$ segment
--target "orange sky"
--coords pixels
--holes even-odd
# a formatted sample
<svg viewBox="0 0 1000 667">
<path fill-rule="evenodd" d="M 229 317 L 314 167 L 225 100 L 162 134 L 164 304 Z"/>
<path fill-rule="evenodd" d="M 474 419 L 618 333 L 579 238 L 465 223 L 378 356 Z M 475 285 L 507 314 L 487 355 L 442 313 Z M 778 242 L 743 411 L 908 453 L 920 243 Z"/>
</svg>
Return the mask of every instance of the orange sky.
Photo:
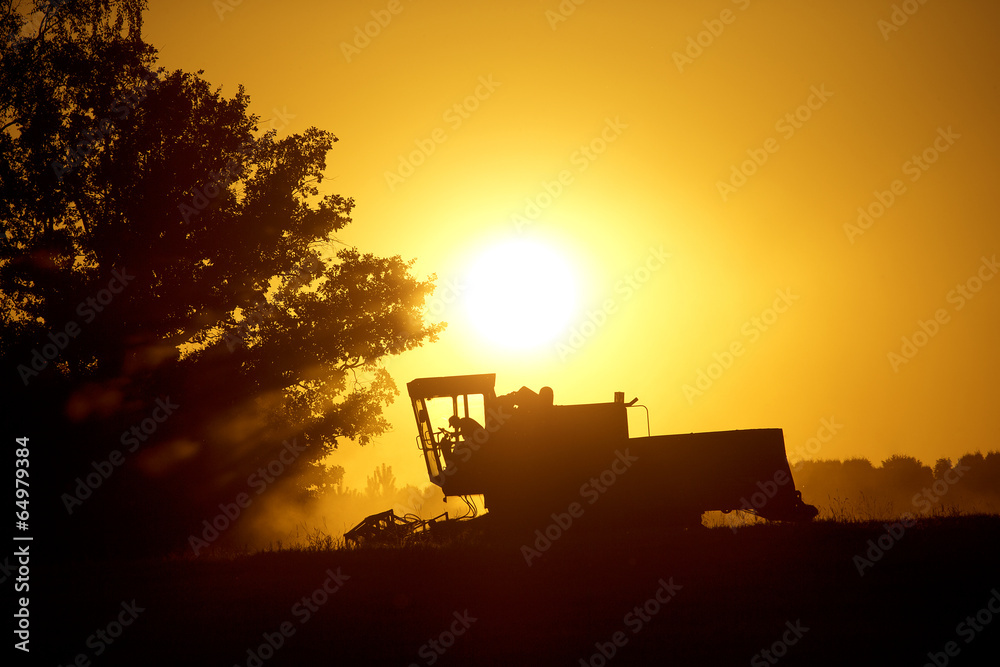
<svg viewBox="0 0 1000 667">
<path fill-rule="evenodd" d="M 982 2 L 811 2 L 747 0 L 668 3 L 551 0 L 492 3 L 424 0 L 308 2 L 153 0 L 143 29 L 167 68 L 199 69 L 228 96 L 244 83 L 257 112 L 284 135 L 318 126 L 340 137 L 328 161 L 328 190 L 356 198 L 355 221 L 341 237 L 366 251 L 417 259 L 417 274 L 438 273 L 437 313 L 451 324 L 439 342 L 388 362 L 403 395 L 388 413 L 395 430 L 364 451 L 346 442 L 337 456 L 351 486 L 360 486 L 379 461 L 391 463 L 400 481 L 426 484 L 404 383 L 421 376 L 498 372 L 498 392 L 551 385 L 558 403 L 610 401 L 617 389 L 649 406 L 653 433 L 782 426 L 791 459 L 819 432 L 827 440 L 810 457 L 865 456 L 877 462 L 893 453 L 911 453 L 927 462 L 977 449 L 997 449 L 1000 291 L 993 260 L 1000 252 L 994 192 L 998 174 L 998 5 Z M 513 237 L 551 245 L 573 269 L 580 291 L 577 310 L 553 340 L 529 350 L 507 351 L 480 337 L 452 290 L 461 290 L 468 264 L 482 252 Z M 584 324 L 611 300 L 601 327 Z M 412 173 L 399 163 L 416 151 Z M 858 226 L 859 206 L 874 216 Z"/>
</svg>

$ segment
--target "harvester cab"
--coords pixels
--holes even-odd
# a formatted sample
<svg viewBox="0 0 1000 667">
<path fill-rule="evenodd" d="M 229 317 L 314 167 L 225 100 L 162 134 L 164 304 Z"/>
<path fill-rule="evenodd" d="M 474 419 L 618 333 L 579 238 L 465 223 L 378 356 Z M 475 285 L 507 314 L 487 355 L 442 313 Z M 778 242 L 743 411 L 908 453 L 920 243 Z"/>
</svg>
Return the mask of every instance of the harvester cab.
<svg viewBox="0 0 1000 667">
<path fill-rule="evenodd" d="M 407 384 L 408 393 L 411 401 L 418 430 L 417 443 L 425 462 L 430 481 L 443 489 L 446 495 L 464 495 L 483 492 L 471 489 L 466 481 L 459 479 L 457 487 L 453 478 L 462 461 L 468 462 L 473 452 L 479 449 L 488 437 L 487 427 L 494 428 L 494 423 L 488 421 L 488 406 L 492 409 L 494 401 L 495 374 L 473 375 L 417 379 Z M 462 478 L 470 477 L 466 473 Z"/>
</svg>

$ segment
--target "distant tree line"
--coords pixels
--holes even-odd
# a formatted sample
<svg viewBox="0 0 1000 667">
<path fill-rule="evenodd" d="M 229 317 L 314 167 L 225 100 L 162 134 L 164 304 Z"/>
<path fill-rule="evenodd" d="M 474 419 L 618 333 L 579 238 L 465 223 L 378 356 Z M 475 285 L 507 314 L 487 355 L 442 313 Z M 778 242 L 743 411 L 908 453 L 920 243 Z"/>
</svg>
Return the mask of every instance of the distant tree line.
<svg viewBox="0 0 1000 667">
<path fill-rule="evenodd" d="M 1000 452 L 965 454 L 953 462 L 950 458 L 940 458 L 930 467 L 912 456 L 894 455 L 875 466 L 867 458 L 803 461 L 792 467 L 796 487 L 802 491 L 804 500 L 821 508 L 821 518 L 852 519 L 878 519 L 910 513 L 918 518 L 945 514 L 1000 513 Z"/>
</svg>

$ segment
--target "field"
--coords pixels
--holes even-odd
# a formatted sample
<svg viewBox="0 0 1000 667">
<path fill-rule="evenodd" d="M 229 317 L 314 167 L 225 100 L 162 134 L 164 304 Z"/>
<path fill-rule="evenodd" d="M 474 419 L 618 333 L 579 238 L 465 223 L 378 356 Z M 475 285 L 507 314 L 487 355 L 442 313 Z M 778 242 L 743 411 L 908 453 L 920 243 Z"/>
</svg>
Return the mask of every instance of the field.
<svg viewBox="0 0 1000 667">
<path fill-rule="evenodd" d="M 44 590 L 33 602 L 32 664 L 87 665 L 555 665 L 768 664 L 855 665 L 993 664 L 1000 653 L 1000 614 L 1000 568 L 1000 516 L 968 516 L 920 520 L 913 526 L 823 521 L 805 525 L 760 525 L 675 532 L 631 529 L 594 530 L 584 525 L 549 531 L 557 539 L 532 545 L 529 565 L 520 539 L 475 533 L 442 544 L 392 548 L 280 550 L 230 558 L 95 562 L 72 558 L 33 570 L 33 590 Z"/>
</svg>

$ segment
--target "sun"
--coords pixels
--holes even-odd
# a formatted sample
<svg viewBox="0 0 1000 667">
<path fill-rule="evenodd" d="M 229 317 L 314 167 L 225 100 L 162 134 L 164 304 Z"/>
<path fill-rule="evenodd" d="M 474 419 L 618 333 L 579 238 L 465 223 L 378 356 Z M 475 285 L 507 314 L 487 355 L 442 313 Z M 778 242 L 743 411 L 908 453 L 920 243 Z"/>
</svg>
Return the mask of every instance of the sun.
<svg viewBox="0 0 1000 667">
<path fill-rule="evenodd" d="M 546 345 L 564 331 L 577 309 L 578 283 L 572 267 L 563 254 L 550 245 L 535 240 L 513 239 L 491 246 L 472 261 L 467 270 L 467 288 L 464 301 L 466 314 L 471 324 L 483 338 L 500 347 L 520 350 Z"/>
</svg>

